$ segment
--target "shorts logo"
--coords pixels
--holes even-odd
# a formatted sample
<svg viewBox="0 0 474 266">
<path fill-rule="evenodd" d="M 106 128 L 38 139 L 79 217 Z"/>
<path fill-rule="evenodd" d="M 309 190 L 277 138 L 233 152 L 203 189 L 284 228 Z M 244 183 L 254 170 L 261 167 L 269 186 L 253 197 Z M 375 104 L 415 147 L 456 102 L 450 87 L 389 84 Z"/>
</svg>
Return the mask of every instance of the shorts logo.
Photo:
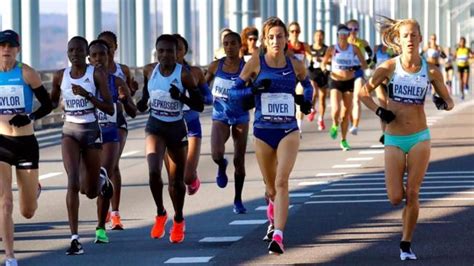
<svg viewBox="0 0 474 266">
<path fill-rule="evenodd" d="M 289 132 L 293 130 L 291 129 L 286 129 L 288 130 L 284 130 L 285 134 L 289 133 Z"/>
<path fill-rule="evenodd" d="M 21 162 L 23 163 L 18 163 L 18 166 L 24 167 L 28 167 L 33 165 L 33 163 L 31 162 Z"/>
<path fill-rule="evenodd" d="M 102 139 L 100 136 L 97 138 L 96 139 L 94 142 L 95 143 L 102 143 Z"/>
<path fill-rule="evenodd" d="M 184 142 L 188 140 L 187 137 L 188 136 L 184 136 L 182 140 L 180 141 L 183 142 Z"/>
<path fill-rule="evenodd" d="M 285 76 L 292 73 L 292 71 L 287 71 L 289 72 L 282 72 L 282 75 Z"/>
</svg>

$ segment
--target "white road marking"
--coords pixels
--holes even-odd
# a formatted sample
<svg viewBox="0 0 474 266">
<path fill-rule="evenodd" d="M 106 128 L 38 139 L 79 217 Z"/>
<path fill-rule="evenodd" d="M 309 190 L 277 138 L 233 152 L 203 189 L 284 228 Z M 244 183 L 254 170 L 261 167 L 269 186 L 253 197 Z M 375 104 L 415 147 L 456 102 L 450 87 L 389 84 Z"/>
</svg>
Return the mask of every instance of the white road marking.
<svg viewBox="0 0 474 266">
<path fill-rule="evenodd" d="M 257 211 L 266 211 L 268 206 L 264 205 L 260 206 L 254 209 Z M 295 205 L 289 205 L 289 209 L 290 209 Z"/>
<path fill-rule="evenodd" d="M 373 157 L 354 157 L 346 159 L 346 161 L 369 161 L 373 159 Z"/>
<path fill-rule="evenodd" d="M 337 169 L 348 168 L 360 168 L 361 166 L 361 164 L 336 164 L 338 165 L 334 165 L 331 167 Z"/>
<path fill-rule="evenodd" d="M 309 197 L 314 194 L 312 193 L 289 193 L 289 197 L 292 198 L 307 197 Z"/>
<path fill-rule="evenodd" d="M 225 236 L 223 237 L 206 237 L 199 240 L 199 242 L 213 243 L 228 242 L 235 242 L 240 240 L 241 238 L 242 240 L 242 236 Z"/>
<path fill-rule="evenodd" d="M 320 173 L 316 174 L 316 177 L 320 177 L 335 176 L 343 176 L 347 174 L 345 173 L 341 173 L 332 172 L 328 173 Z"/>
<path fill-rule="evenodd" d="M 127 157 L 132 155 L 135 154 L 139 153 L 141 151 L 137 150 L 132 150 L 134 151 L 130 151 L 128 152 L 122 153 L 121 158 Z"/>
<path fill-rule="evenodd" d="M 385 182 L 373 182 L 353 183 L 346 183 L 340 182 L 342 183 L 335 183 L 330 185 L 333 186 L 358 186 L 377 185 L 385 185 Z M 466 183 L 474 183 L 474 181 L 470 180 L 464 180 L 460 181 L 454 180 L 450 180 L 448 181 L 423 181 L 423 184 L 447 184 Z"/>
<path fill-rule="evenodd" d="M 259 225 L 267 223 L 269 221 L 266 219 L 258 219 L 254 220 L 236 220 L 229 223 L 229 225 Z"/>
<path fill-rule="evenodd" d="M 298 183 L 298 186 L 307 186 L 320 185 L 324 185 L 330 183 L 326 181 L 306 181 Z"/>
<path fill-rule="evenodd" d="M 207 263 L 214 257 L 212 256 L 205 256 L 201 257 L 175 257 L 171 258 L 164 262 L 165 263 L 175 264 L 194 263 Z"/>
<path fill-rule="evenodd" d="M 385 190 L 385 188 L 353 188 L 349 189 L 326 189 L 322 190 L 322 192 L 339 191 L 372 191 Z M 430 187 L 421 187 L 422 191 L 424 189 L 445 189 L 464 188 L 474 188 L 474 186 L 434 186 Z"/>
<path fill-rule="evenodd" d="M 308 201 L 303 204 L 322 204 L 343 203 L 365 203 L 386 202 L 390 202 L 388 201 L 390 200 L 387 199 L 383 200 L 348 200 L 328 201 Z M 474 201 L 474 197 L 472 198 L 421 198 L 418 200 L 423 201 Z"/>
<path fill-rule="evenodd" d="M 371 145 L 370 148 L 382 148 L 383 150 L 384 146 L 383 144 L 374 144 L 376 145 Z"/>
<path fill-rule="evenodd" d="M 384 150 L 363 150 L 365 151 L 360 151 L 359 154 L 365 154 L 363 155 L 372 154 L 383 154 L 384 152 Z"/>
<path fill-rule="evenodd" d="M 364 193 L 360 194 L 339 194 L 319 195 L 314 195 L 310 197 L 312 198 L 324 198 L 345 197 L 372 197 L 385 196 L 388 194 L 384 193 Z M 420 192 L 420 195 L 443 195 L 462 194 L 474 194 L 474 191 L 460 191 L 458 192 Z"/>
<path fill-rule="evenodd" d="M 43 180 L 49 178 L 61 175 L 62 174 L 64 173 L 62 172 L 54 172 L 45 174 L 39 176 L 39 180 Z"/>
</svg>

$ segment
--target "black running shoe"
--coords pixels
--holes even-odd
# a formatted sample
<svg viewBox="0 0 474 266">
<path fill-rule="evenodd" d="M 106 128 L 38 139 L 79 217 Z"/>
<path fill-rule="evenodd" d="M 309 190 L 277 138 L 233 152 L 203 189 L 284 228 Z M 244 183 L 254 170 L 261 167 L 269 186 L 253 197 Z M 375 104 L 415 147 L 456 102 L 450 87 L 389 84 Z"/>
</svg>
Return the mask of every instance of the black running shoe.
<svg viewBox="0 0 474 266">
<path fill-rule="evenodd" d="M 272 241 L 273 238 L 274 228 L 273 224 L 269 224 L 266 235 L 264 236 L 263 241 L 268 242 Z"/>
<path fill-rule="evenodd" d="M 103 167 L 101 167 L 100 170 L 100 178 L 102 186 L 101 187 L 101 195 L 105 198 L 109 199 L 112 198 L 113 192 L 113 185 L 111 181 L 108 176 L 106 169 Z"/>
<path fill-rule="evenodd" d="M 283 240 L 280 236 L 276 235 L 277 236 L 274 236 L 268 247 L 269 254 L 274 254 L 279 255 L 284 253 L 284 249 Z"/>
<path fill-rule="evenodd" d="M 66 251 L 66 255 L 80 255 L 84 254 L 84 249 L 83 251 L 82 244 L 76 239 L 75 239 L 71 241 L 71 245 L 69 249 Z"/>
</svg>

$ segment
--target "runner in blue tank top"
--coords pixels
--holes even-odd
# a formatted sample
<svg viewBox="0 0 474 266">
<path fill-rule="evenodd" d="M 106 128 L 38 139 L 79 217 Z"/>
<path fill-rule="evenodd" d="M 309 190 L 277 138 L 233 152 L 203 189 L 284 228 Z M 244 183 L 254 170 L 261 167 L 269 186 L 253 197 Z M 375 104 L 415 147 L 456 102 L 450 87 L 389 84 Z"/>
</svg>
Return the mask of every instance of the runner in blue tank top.
<svg viewBox="0 0 474 266">
<path fill-rule="evenodd" d="M 131 98 L 129 89 L 126 83 L 120 78 L 108 73 L 108 85 L 115 111 L 114 115 L 111 116 L 97 109 L 97 114 L 102 134 L 102 141 L 103 141 L 101 157 L 101 166 L 105 168 L 109 175 L 114 186 L 114 191 L 116 194 L 121 186 L 121 182 L 118 182 L 114 171 L 119 158 L 120 144 L 120 139 L 118 129 L 117 116 L 119 112 L 123 112 L 119 101 L 123 103 L 127 108 L 131 108 L 133 112 L 131 114 L 133 118 L 136 113 L 136 109 Z M 109 51 L 109 45 L 104 41 L 99 39 L 91 42 L 89 45 L 89 62 L 97 68 L 107 72 L 107 68 Z M 98 228 L 105 228 L 105 222 L 110 203 L 110 201 L 99 196 L 97 204 L 98 208 L 99 220 Z M 105 233 L 100 232 L 97 236 L 97 242 L 106 242 L 107 238 Z M 111 230 L 123 230 L 123 225 L 119 222 L 113 222 Z M 99 93 L 99 99 L 103 99 Z M 113 217 L 118 216 L 114 214 Z"/>
<path fill-rule="evenodd" d="M 245 176 L 245 157 L 247 142 L 249 116 L 249 112 L 242 105 L 240 99 L 233 101 L 229 101 L 229 93 L 238 78 L 245 63 L 243 59 L 238 55 L 241 47 L 241 39 L 239 33 L 231 32 L 226 35 L 223 40 L 223 46 L 227 57 L 216 60 L 210 64 L 206 76 L 207 83 L 212 83 L 212 93 L 214 97 L 214 103 L 212 116 L 211 147 L 212 157 L 215 163 L 218 164 L 218 171 L 216 179 L 217 185 L 223 189 L 227 184 L 228 178 L 226 174 L 227 160 L 224 156 L 225 150 L 225 144 L 231 134 L 234 142 L 234 163 L 235 171 L 234 176 L 235 180 L 234 213 L 239 214 L 246 213 L 246 209 L 243 204 L 241 199 Z"/>
<path fill-rule="evenodd" d="M 43 85 L 39 74 L 31 67 L 15 60 L 20 51 L 20 37 L 15 31 L 11 30 L 0 31 L 0 207 L 0 236 L 5 254 L 5 266 L 18 265 L 14 253 L 14 227 L 12 215 L 13 209 L 13 196 L 12 185 L 13 181 L 12 168 L 15 167 L 19 201 L 21 215 L 27 219 L 32 219 L 38 207 L 37 200 L 41 191 L 38 180 L 39 149 L 37 140 L 34 134 L 33 121 L 42 118 L 51 112 L 52 104 L 48 93 Z M 33 113 L 33 95 L 37 98 L 41 105 Z"/>
<path fill-rule="evenodd" d="M 284 253 L 283 240 L 283 231 L 287 221 L 289 201 L 288 183 L 290 174 L 296 160 L 300 139 L 295 114 L 296 110 L 295 103 L 300 104 L 300 111 L 305 114 L 309 114 L 311 110 L 313 90 L 306 73 L 305 65 L 301 62 L 285 55 L 285 48 L 288 38 L 288 32 L 284 23 L 276 17 L 271 17 L 264 23 L 262 40 L 264 55 L 252 57 L 245 66 L 231 91 L 231 99 L 254 95 L 256 104 L 254 125 L 255 147 L 256 156 L 263 176 L 266 189 L 266 194 L 269 199 L 267 214 L 270 224 L 268 232 L 264 239 L 270 241 L 268 248 L 269 252 L 279 254 Z M 304 95 L 295 95 L 295 88 L 298 80 L 304 89 Z M 251 89 L 245 86 L 251 80 L 255 80 Z"/>
<path fill-rule="evenodd" d="M 200 186 L 200 180 L 197 174 L 197 170 L 200 154 L 202 133 L 201 124 L 199 116 L 199 112 L 191 109 L 186 104 L 183 108 L 188 135 L 188 150 L 185 170 L 184 181 L 187 187 L 187 191 L 188 195 L 192 195 L 196 193 Z M 184 68 L 189 71 L 197 83 L 200 92 L 203 98 L 204 104 L 211 105 L 213 100 L 213 97 L 210 91 L 203 72 L 200 67 L 191 66 L 186 62 L 184 58 L 188 50 L 188 43 L 181 35 L 177 34 L 172 34 L 178 41 L 177 58 L 177 62 L 183 65 Z M 169 160 L 168 155 L 165 158 L 165 165 L 169 173 Z"/>
<path fill-rule="evenodd" d="M 121 155 L 125 146 L 128 133 L 128 127 L 124 112 L 121 110 L 125 108 L 125 113 L 134 119 L 136 111 L 133 111 L 133 102 L 119 102 L 117 106 L 118 110 L 117 115 L 117 120 L 120 146 L 119 155 L 114 172 L 111 176 L 115 186 L 115 190 L 111 202 L 111 208 L 112 212 L 108 212 L 107 221 L 112 221 L 112 228 L 121 228 L 121 217 L 119 211 L 121 195 L 121 174 L 119 164 Z M 117 63 L 114 59 L 116 51 L 118 47 L 117 36 L 112 31 L 104 31 L 99 34 L 97 38 L 106 42 L 110 48 L 109 51 L 107 66 L 108 72 L 122 79 L 128 86 L 130 90 L 130 94 L 133 96 L 138 89 L 138 84 L 134 79 L 128 66 L 123 64 Z"/>
<path fill-rule="evenodd" d="M 438 67 L 429 64 L 420 57 L 419 50 L 422 39 L 418 21 L 411 19 L 393 20 L 382 16 L 379 21 L 379 26 L 384 44 L 400 52 L 400 56 L 387 60 L 377 68 L 372 76 L 362 89 L 361 95 L 361 101 L 387 124 L 385 135 L 385 178 L 387 195 L 392 205 L 404 204 L 402 216 L 403 231 L 400 244 L 400 260 L 417 260 L 416 256 L 411 248 L 411 242 L 419 214 L 419 191 L 429 163 L 430 151 L 430 133 L 427 125 L 424 107 L 425 97 L 431 83 L 440 97 L 432 96 L 436 106 L 439 110 L 450 110 L 454 107 L 454 103 L 445 86 L 442 75 Z M 389 80 L 389 97 L 387 109 L 377 105 L 369 93 L 386 80 Z M 407 173 L 406 183 L 404 185 L 404 177 L 406 171 Z"/>
</svg>

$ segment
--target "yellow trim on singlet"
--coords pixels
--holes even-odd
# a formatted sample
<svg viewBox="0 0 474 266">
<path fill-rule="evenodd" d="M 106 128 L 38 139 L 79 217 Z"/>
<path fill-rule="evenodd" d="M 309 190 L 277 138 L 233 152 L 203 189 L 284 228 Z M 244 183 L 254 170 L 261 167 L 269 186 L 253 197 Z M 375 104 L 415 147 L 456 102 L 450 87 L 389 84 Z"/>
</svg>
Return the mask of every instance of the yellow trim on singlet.
<svg viewBox="0 0 474 266">
<path fill-rule="evenodd" d="M 461 67 L 465 67 L 468 66 L 469 54 L 469 49 L 466 47 L 462 48 L 457 48 L 456 53 L 456 58 L 458 58 L 463 55 L 467 57 L 467 60 L 462 63 L 458 60 L 456 60 L 456 62 L 457 66 Z"/>
<path fill-rule="evenodd" d="M 364 40 L 359 38 L 356 38 L 354 42 L 352 44 L 357 47 L 358 47 L 362 54 L 362 57 L 365 58 L 365 52 L 366 54 Z"/>
</svg>

